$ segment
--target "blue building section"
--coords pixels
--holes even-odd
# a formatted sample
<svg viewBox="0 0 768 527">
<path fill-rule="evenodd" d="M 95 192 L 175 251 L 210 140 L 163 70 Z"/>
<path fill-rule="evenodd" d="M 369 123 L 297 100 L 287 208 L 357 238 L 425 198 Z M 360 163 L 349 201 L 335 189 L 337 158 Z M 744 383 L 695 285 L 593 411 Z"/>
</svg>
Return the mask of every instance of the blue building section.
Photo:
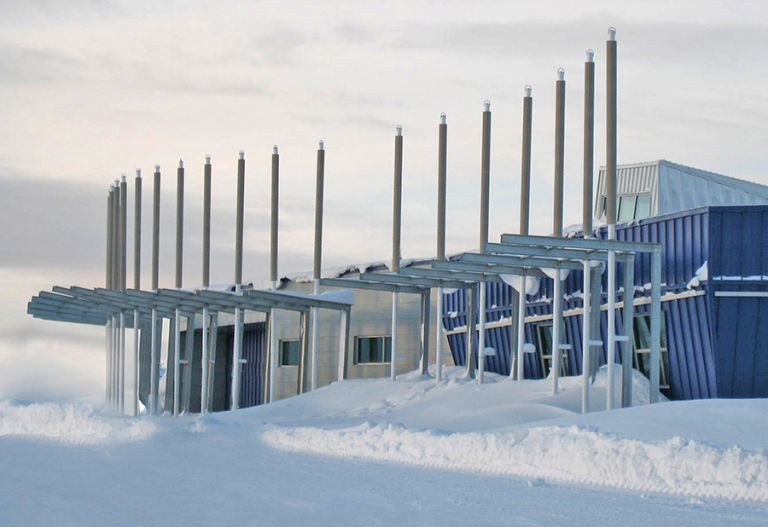
<svg viewBox="0 0 768 527">
<path fill-rule="evenodd" d="M 722 397 L 768 397 L 768 206 L 713 206 L 641 220 L 616 227 L 619 240 L 658 243 L 662 245 L 662 388 L 671 399 L 688 399 Z M 516 319 L 517 293 L 505 283 L 488 283 L 486 299 L 488 324 L 507 319 L 486 330 L 487 346 L 494 348 L 497 354 L 487 359 L 486 370 L 509 375 L 511 351 L 516 348 Z M 548 373 L 548 366 L 542 358 L 547 354 L 547 332 L 551 325 L 553 281 L 542 277 L 538 293 L 527 297 L 525 340 L 535 345 L 537 353 L 525 355 L 525 378 L 542 378 Z M 564 365 L 567 375 L 580 375 L 582 358 L 581 272 L 572 272 L 564 282 L 565 340 L 571 347 Z M 649 355 L 642 353 L 649 309 L 650 255 L 637 255 L 635 263 L 634 290 L 635 315 L 633 336 L 635 367 L 643 371 Z M 466 325 L 466 291 L 457 291 L 445 296 L 443 320 L 454 361 L 465 365 L 466 332 L 451 332 Z M 604 304 L 600 319 L 600 338 L 606 343 L 607 312 Z M 619 309 L 616 328 L 623 328 L 622 313 Z M 607 350 L 603 347 L 599 363 L 605 364 Z M 606 238 L 606 229 L 596 230 L 597 237 Z M 621 263 L 618 267 L 619 280 L 624 275 Z M 623 287 L 617 299 L 623 301 Z M 603 272 L 603 288 L 607 278 Z"/>
</svg>

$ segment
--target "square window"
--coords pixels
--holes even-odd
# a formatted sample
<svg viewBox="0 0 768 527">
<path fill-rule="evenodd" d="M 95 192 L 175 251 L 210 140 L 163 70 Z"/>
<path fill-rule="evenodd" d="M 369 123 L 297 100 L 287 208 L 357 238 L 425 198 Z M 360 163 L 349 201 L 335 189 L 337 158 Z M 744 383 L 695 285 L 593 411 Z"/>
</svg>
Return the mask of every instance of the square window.
<svg viewBox="0 0 768 527">
<path fill-rule="evenodd" d="M 387 336 L 378 336 L 374 337 L 355 337 L 355 364 L 383 364 L 390 363 L 391 359 L 391 338 Z"/>
<path fill-rule="evenodd" d="M 280 357 L 279 366 L 299 366 L 300 350 L 300 345 L 299 340 L 295 339 L 290 340 L 281 340 L 279 343 L 279 359 Z"/>
</svg>

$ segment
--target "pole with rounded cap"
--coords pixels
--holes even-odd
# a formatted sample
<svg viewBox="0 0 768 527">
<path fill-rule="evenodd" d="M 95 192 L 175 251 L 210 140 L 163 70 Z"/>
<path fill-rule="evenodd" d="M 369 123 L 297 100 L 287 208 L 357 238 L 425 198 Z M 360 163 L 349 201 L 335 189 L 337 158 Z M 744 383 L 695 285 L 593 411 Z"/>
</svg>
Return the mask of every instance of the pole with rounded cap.
<svg viewBox="0 0 768 527">
<path fill-rule="evenodd" d="M 563 203 L 564 169 L 565 123 L 565 93 L 566 89 L 565 72 L 564 68 L 559 68 L 557 73 L 555 115 L 555 154 L 553 236 L 558 237 L 562 236 L 563 226 Z M 551 367 L 552 389 L 553 395 L 558 393 L 563 330 L 562 295 L 562 274 L 560 269 L 554 269 L 552 345 L 551 353 L 552 357 Z"/>
<path fill-rule="evenodd" d="M 119 252 L 120 256 L 119 260 L 120 276 L 120 291 L 124 293 L 126 289 L 127 247 L 127 178 L 126 174 L 122 174 L 120 182 L 120 215 L 119 220 L 120 242 Z M 125 413 L 125 348 L 126 326 L 125 313 L 121 311 L 120 315 L 119 358 L 119 370 L 118 381 L 119 385 L 118 394 L 118 408 L 120 413 Z"/>
<path fill-rule="evenodd" d="M 107 199 L 107 220 L 106 259 L 105 287 L 109 290 L 112 286 L 112 256 L 113 234 L 113 201 L 114 187 L 110 186 Z M 111 395 L 112 384 L 113 350 L 113 326 L 111 316 L 106 321 L 106 368 L 105 391 L 105 401 L 108 407 L 112 404 Z"/>
<path fill-rule="evenodd" d="M 482 126 L 481 161 L 481 191 L 479 251 L 484 254 L 489 235 L 490 160 L 491 136 L 491 119 L 490 102 L 486 100 L 483 104 Z M 477 358 L 478 369 L 477 376 L 478 383 L 482 383 L 484 379 L 485 359 L 486 348 L 485 344 L 486 330 L 486 283 L 482 281 L 478 284 L 479 290 L 479 328 Z M 474 356 L 468 348 L 467 364 L 468 368 L 468 373 L 472 373 L 472 363 Z M 473 334 L 468 333 L 470 340 Z"/>
<path fill-rule="evenodd" d="M 175 264 L 175 287 L 179 290 L 182 286 L 183 254 L 183 220 L 184 198 L 184 169 L 183 162 L 180 158 L 177 173 L 176 219 L 176 241 Z M 181 367 L 182 363 L 181 354 L 181 317 L 180 308 L 176 306 L 174 322 L 174 360 L 173 364 L 174 368 L 173 377 L 173 415 L 178 416 L 181 412 L 181 402 L 180 398 L 181 380 Z M 190 326 L 188 317 L 188 325 L 187 333 L 189 333 Z"/>
<path fill-rule="evenodd" d="M 529 235 L 530 215 L 530 195 L 532 136 L 532 115 L 533 107 L 532 88 L 529 84 L 524 87 L 521 169 L 520 223 L 520 234 Z M 526 275 L 520 275 L 518 283 L 517 342 L 515 356 L 509 373 L 510 377 L 519 380 L 524 378 L 525 312 L 525 292 L 527 279 Z"/>
<path fill-rule="evenodd" d="M 279 153 L 278 146 L 274 144 L 271 162 L 271 218 L 270 241 L 270 277 L 272 290 L 278 290 L 278 240 L 279 210 Z M 270 337 L 269 354 L 269 402 L 274 402 L 276 395 L 276 378 L 278 362 L 278 343 L 276 322 L 277 310 L 271 307 L 269 315 L 269 333 Z"/>
<path fill-rule="evenodd" d="M 320 287 L 322 251 L 323 210 L 325 154 L 324 141 L 321 140 L 318 145 L 316 165 L 316 185 L 314 247 L 313 272 L 313 291 L 316 296 L 320 293 Z M 311 373 L 310 390 L 316 390 L 318 381 L 318 308 L 312 308 L 311 313 L 312 318 L 311 329 L 311 364 L 310 369 Z"/>
<path fill-rule="evenodd" d="M 394 160 L 393 216 L 392 249 L 392 259 L 390 269 L 394 274 L 400 270 L 401 252 L 401 215 L 402 193 L 403 147 L 402 125 L 397 125 L 396 130 Z M 392 292 L 391 345 L 390 359 L 391 363 L 390 374 L 391 380 L 395 381 L 397 373 L 397 325 L 399 296 L 397 292 Z"/>
<path fill-rule="evenodd" d="M 151 312 L 150 376 L 150 414 L 159 414 L 159 382 L 160 352 L 162 329 L 162 319 L 158 319 L 156 307 L 153 306 Z M 161 174 L 159 165 L 155 165 L 154 169 L 153 190 L 152 244 L 152 267 L 151 286 L 153 291 L 158 290 L 159 260 L 159 246 L 160 196 Z"/>
<path fill-rule="evenodd" d="M 204 168 L 203 217 L 203 251 L 202 274 L 202 285 L 205 290 L 210 286 L 210 244 L 211 200 L 211 156 L 206 154 Z M 210 371 L 209 367 L 211 354 L 210 346 L 211 341 L 209 335 L 211 326 L 210 321 L 211 316 L 206 305 L 203 309 L 202 314 L 201 370 L 201 389 L 200 410 L 203 414 L 208 412 L 208 391 Z"/>
<path fill-rule="evenodd" d="M 446 204 L 447 182 L 447 119 L 445 113 L 441 113 L 438 131 L 438 192 L 437 215 L 437 237 L 436 258 L 441 261 L 446 259 L 445 241 L 446 237 Z M 443 322 L 442 318 L 443 306 L 443 288 L 439 288 L 437 293 L 436 320 L 435 378 L 438 383 L 442 380 L 443 352 Z"/>
<path fill-rule="evenodd" d="M 607 75 L 606 118 L 607 139 L 606 144 L 606 178 L 608 239 L 616 240 L 617 146 L 617 52 L 616 29 L 611 26 L 606 44 Z M 608 301 L 607 326 L 608 339 L 607 348 L 607 360 L 606 409 L 610 411 L 613 407 L 614 391 L 614 367 L 616 347 L 616 272 L 615 251 L 611 250 L 608 254 L 607 285 Z"/>
<path fill-rule="evenodd" d="M 142 204 L 142 183 L 141 170 L 136 168 L 135 187 L 134 218 L 134 267 L 133 274 L 134 282 L 133 287 L 136 291 L 141 289 L 140 281 L 141 247 L 141 226 Z M 138 415 L 139 389 L 139 376 L 140 362 L 139 358 L 140 344 L 139 311 L 137 307 L 133 313 L 134 344 L 133 355 L 133 382 L 132 415 Z"/>
<path fill-rule="evenodd" d="M 245 163 L 244 152 L 240 150 L 239 155 L 237 173 L 237 193 L 235 259 L 235 292 L 241 295 L 242 285 L 243 232 L 244 196 L 245 172 Z M 231 410 L 239 409 L 240 399 L 240 379 L 243 338 L 243 315 L 242 308 L 238 306 L 235 310 L 234 333 L 234 354 L 232 368 L 231 397 Z"/>
</svg>

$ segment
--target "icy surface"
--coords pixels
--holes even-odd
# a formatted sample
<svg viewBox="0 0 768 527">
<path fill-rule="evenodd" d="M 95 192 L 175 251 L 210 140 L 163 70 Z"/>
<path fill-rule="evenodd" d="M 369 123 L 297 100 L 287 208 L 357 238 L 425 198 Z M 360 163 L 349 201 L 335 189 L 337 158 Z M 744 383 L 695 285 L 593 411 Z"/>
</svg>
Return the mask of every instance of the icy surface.
<svg viewBox="0 0 768 527">
<path fill-rule="evenodd" d="M 580 379 L 562 378 L 562 392 L 553 397 L 549 380 L 516 382 L 490 374 L 482 387 L 461 377 L 461 370 L 449 368 L 442 383 L 414 374 L 401 375 L 396 383 L 385 379 L 345 381 L 267 406 L 205 416 L 136 419 L 111 416 L 83 405 L 0 403 L 0 525 L 543 525 L 593 526 L 597 519 L 620 521 L 621 525 L 765 525 L 768 515 L 767 400 L 708 400 L 647 405 L 647 382 L 637 373 L 634 380 L 635 408 L 610 412 L 599 411 L 605 403 L 604 372 L 600 372 L 592 392 L 592 414 L 579 416 Z"/>
</svg>

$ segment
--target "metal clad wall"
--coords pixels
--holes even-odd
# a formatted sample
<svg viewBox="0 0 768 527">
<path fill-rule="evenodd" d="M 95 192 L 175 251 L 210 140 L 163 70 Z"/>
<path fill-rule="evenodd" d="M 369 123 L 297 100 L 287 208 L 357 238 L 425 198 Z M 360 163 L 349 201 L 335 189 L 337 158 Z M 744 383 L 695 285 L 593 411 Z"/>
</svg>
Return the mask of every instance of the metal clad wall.
<svg viewBox="0 0 768 527">
<path fill-rule="evenodd" d="M 245 324 L 243 339 L 242 357 L 246 362 L 242 365 L 241 374 L 241 407 L 248 407 L 262 404 L 264 386 L 263 371 L 263 363 L 265 352 L 267 348 L 265 322 Z"/>
<path fill-rule="evenodd" d="M 677 399 L 768 396 L 768 298 L 727 298 L 714 296 L 715 291 L 768 291 L 768 206 L 729 206 L 702 208 L 639 221 L 617 227 L 618 239 L 661 243 L 663 248 L 662 265 L 663 292 L 668 293 L 685 293 L 688 283 L 702 265 L 707 261 L 709 279 L 698 289 L 706 293 L 663 302 L 669 358 L 670 398 Z M 498 362 L 489 360 L 489 371 L 508 372 L 508 356 L 516 340 L 509 338 L 509 327 L 489 331 L 490 345 L 496 348 Z M 566 341 L 573 347 L 568 354 L 572 376 L 581 372 L 581 315 L 566 317 L 564 327 Z M 489 321 L 508 315 L 514 305 L 503 284 L 491 284 L 489 288 Z M 542 279 L 540 291 L 527 305 L 527 316 L 550 314 L 551 308 L 552 280 Z M 581 308 L 582 272 L 572 272 L 564 283 L 564 310 Z M 456 317 L 444 316 L 444 326 L 448 329 L 466 324 L 463 293 L 446 296 L 446 312 L 457 311 Z M 650 282 L 650 256 L 636 257 L 635 274 L 636 298 L 647 297 L 649 293 L 643 286 Z M 463 335 L 453 335 L 448 339 L 456 362 L 463 365 L 465 345 Z M 526 357 L 526 377 L 541 376 L 540 357 Z M 526 340 L 539 346 L 537 325 L 551 324 L 551 320 L 526 324 Z M 606 314 L 601 312 L 601 338 L 605 336 Z M 638 314 L 648 313 L 649 305 L 635 307 Z M 600 229 L 598 236 L 605 237 L 605 229 Z M 601 354 L 601 362 L 606 361 L 604 348 Z M 619 311 L 617 325 L 622 325 Z M 724 280 L 733 276 L 739 280 Z"/>
<path fill-rule="evenodd" d="M 719 396 L 726 397 L 768 397 L 768 298 L 720 297 L 714 295 L 719 292 L 768 292 L 768 206 L 747 207 L 712 207 L 711 212 L 711 224 L 709 278 L 708 288 L 713 312 L 714 339 L 716 344 L 717 382 Z"/>
</svg>

